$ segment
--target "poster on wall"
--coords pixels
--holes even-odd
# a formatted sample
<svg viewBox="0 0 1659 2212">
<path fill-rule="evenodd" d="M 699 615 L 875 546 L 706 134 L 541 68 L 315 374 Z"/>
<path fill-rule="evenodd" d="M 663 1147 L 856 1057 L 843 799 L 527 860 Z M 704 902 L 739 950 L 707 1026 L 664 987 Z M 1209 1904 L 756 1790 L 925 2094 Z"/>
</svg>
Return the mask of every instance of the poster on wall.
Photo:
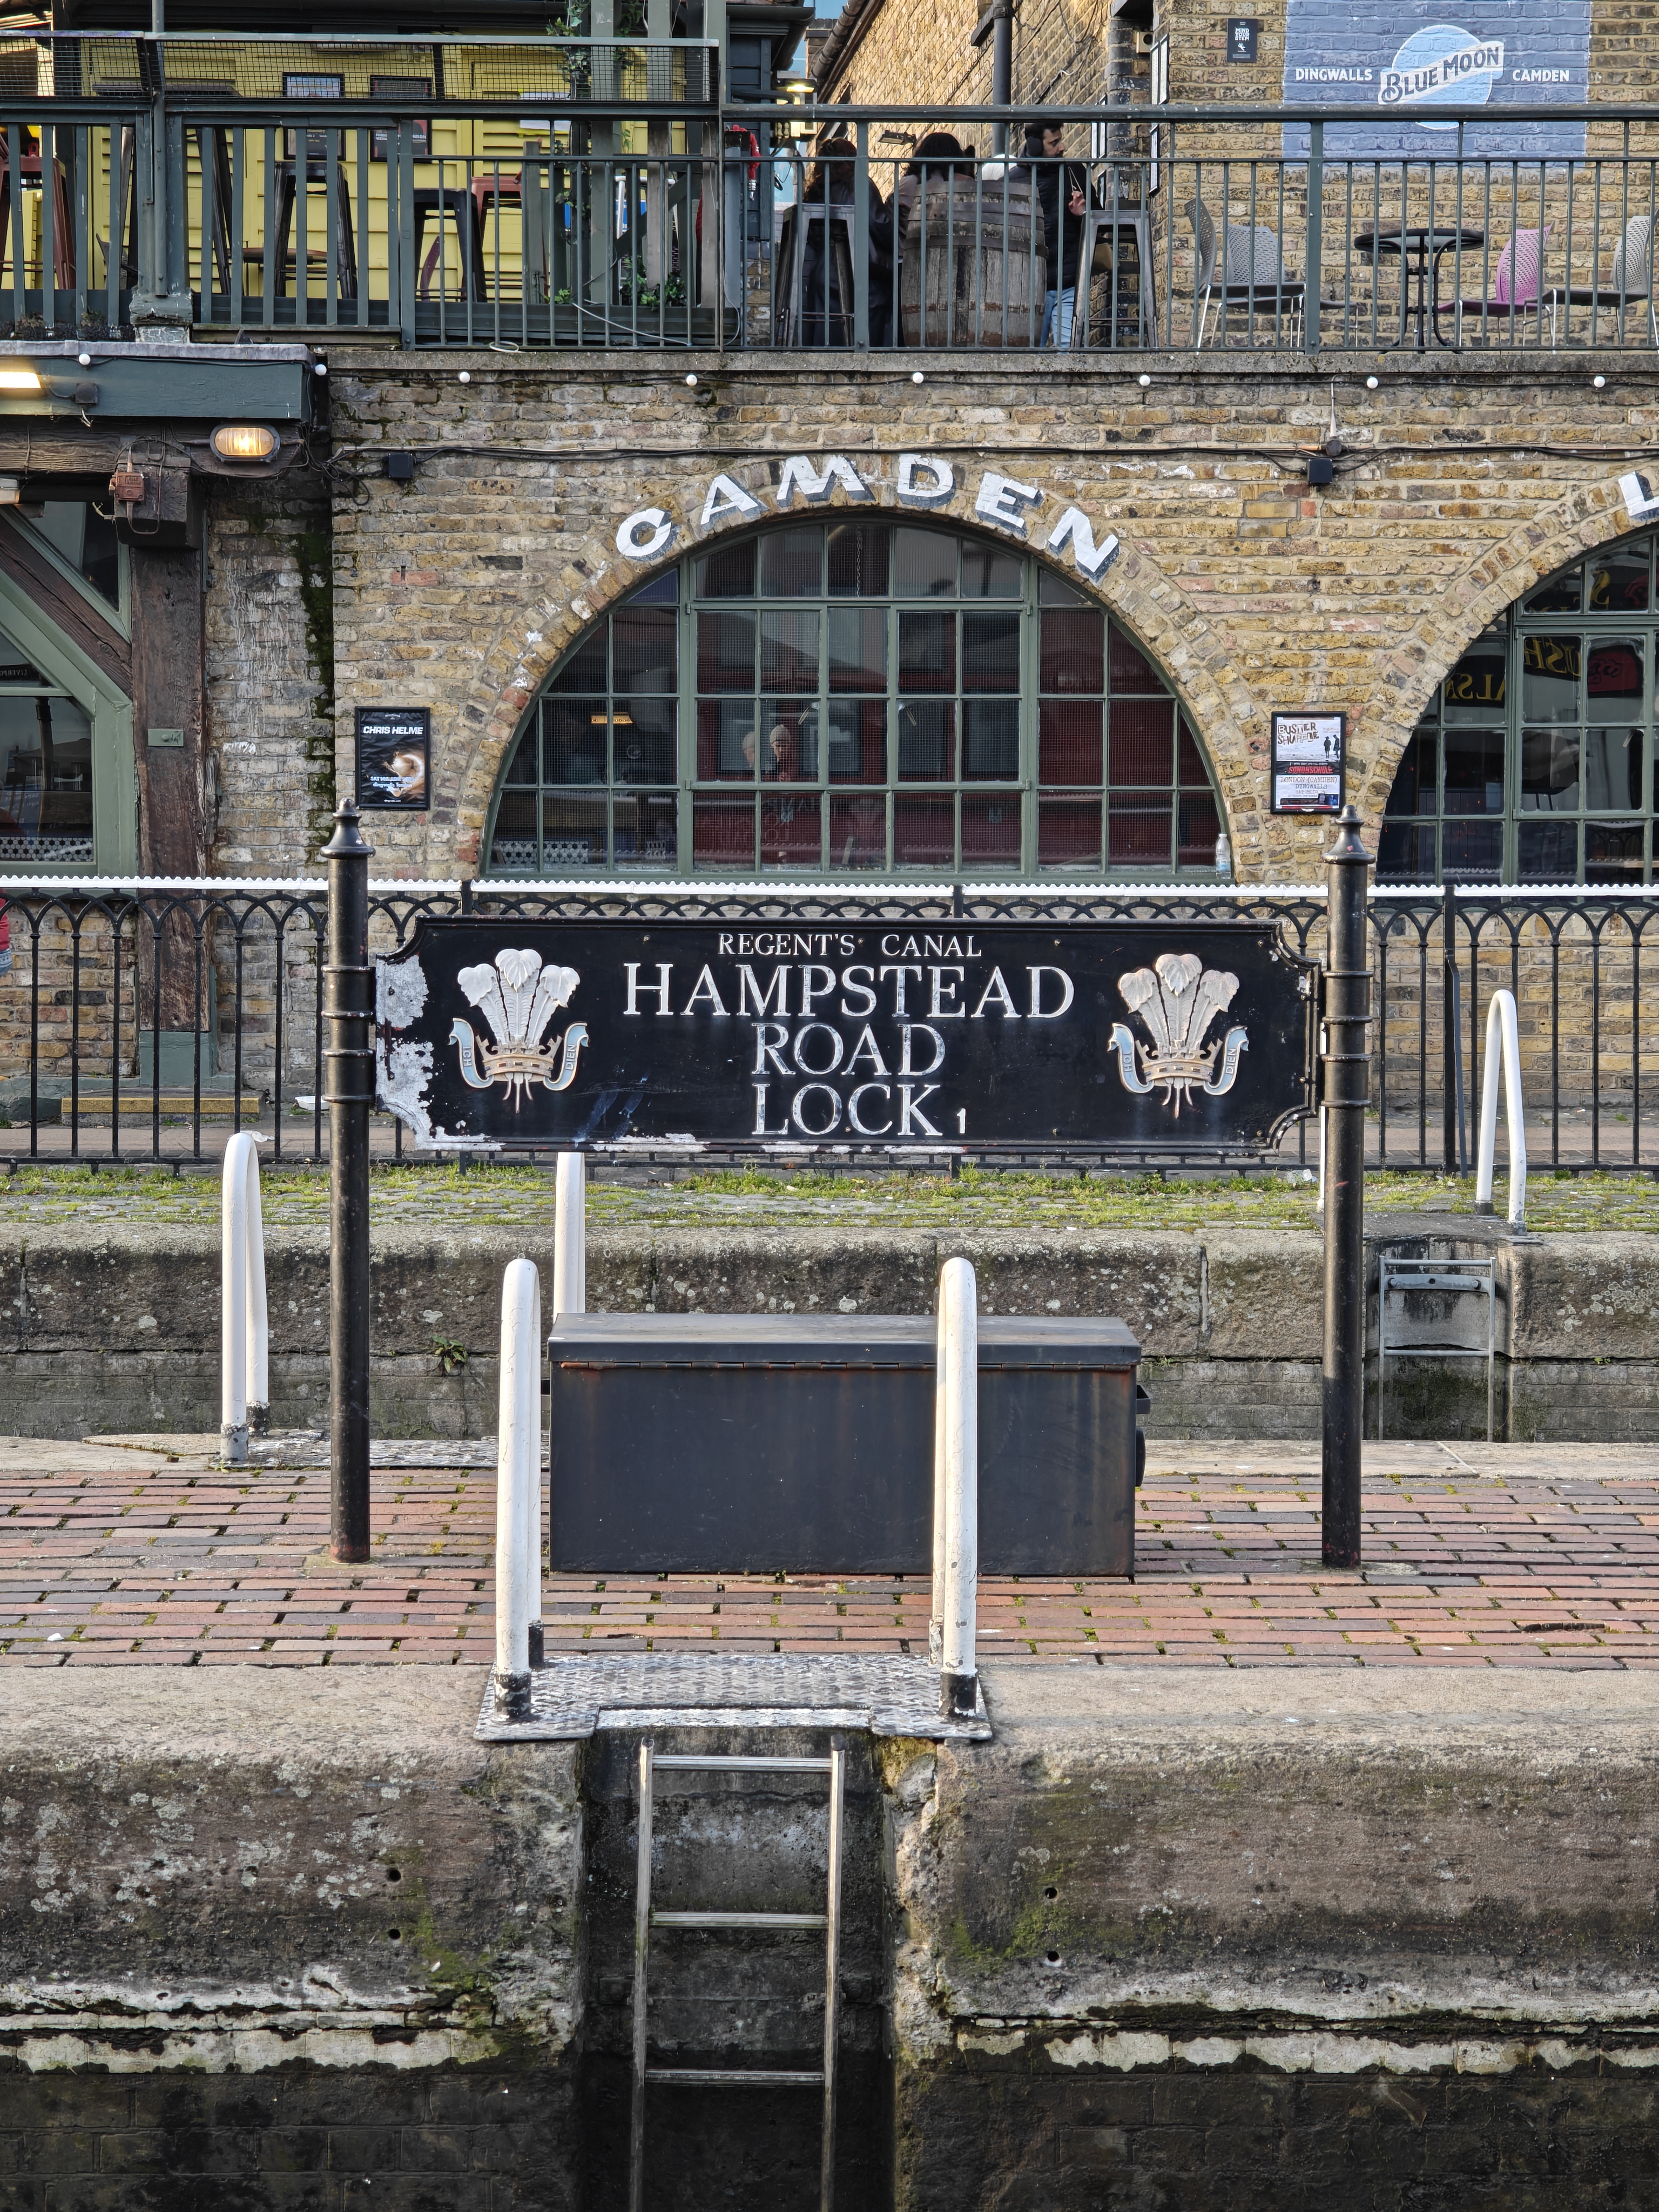
<svg viewBox="0 0 1659 2212">
<path fill-rule="evenodd" d="M 1462 146 L 1466 155 L 1582 156 L 1585 149 L 1585 125 L 1504 121 L 1501 109 L 1582 105 L 1587 102 L 1591 0 L 1288 0 L 1283 94 L 1286 106 L 1353 106 L 1376 109 L 1376 125 L 1328 125 L 1323 145 L 1327 161 L 1407 155 L 1422 160 L 1455 158 L 1456 124 L 1436 120 L 1438 107 L 1483 107 L 1492 112 L 1492 122 L 1466 125 Z M 1308 127 L 1290 124 L 1284 130 L 1284 151 L 1291 158 L 1307 155 Z"/>
<path fill-rule="evenodd" d="M 380 708 L 356 709 L 357 802 L 361 809 L 421 811 L 429 808 L 429 709 Z"/>
<path fill-rule="evenodd" d="M 1346 716 L 1340 713 L 1273 713 L 1272 719 L 1272 813 L 1338 813 L 1342 805 Z"/>
</svg>

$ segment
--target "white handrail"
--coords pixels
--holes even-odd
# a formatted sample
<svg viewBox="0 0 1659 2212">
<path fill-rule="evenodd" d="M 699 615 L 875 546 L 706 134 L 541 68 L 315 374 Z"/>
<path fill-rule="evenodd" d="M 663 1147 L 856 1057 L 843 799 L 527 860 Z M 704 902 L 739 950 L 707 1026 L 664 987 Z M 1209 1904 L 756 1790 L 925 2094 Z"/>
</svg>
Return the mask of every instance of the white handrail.
<svg viewBox="0 0 1659 2212">
<path fill-rule="evenodd" d="M 960 1257 L 947 1260 L 940 1273 L 936 1437 L 936 1482 L 943 1462 L 942 1543 L 936 1523 L 934 1609 L 939 1629 L 940 1711 L 946 1717 L 968 1717 L 976 1711 L 976 1603 L 978 1528 L 977 1350 L 976 1284 L 972 1265 Z"/>
<path fill-rule="evenodd" d="M 1524 1224 L 1527 1163 L 1516 1000 L 1510 990 L 1496 990 L 1490 1001 L 1486 1024 L 1475 1206 L 1476 1213 L 1492 1214 L 1498 1087 L 1501 1074 L 1504 1091 L 1510 1158 L 1508 1222 L 1517 1228 Z"/>
<path fill-rule="evenodd" d="M 500 1355 L 495 1583 L 495 1661 L 493 1679 L 496 1714 L 505 1720 L 525 1720 L 530 1717 L 532 1656 L 541 1627 L 541 1425 L 540 1421 L 541 1299 L 539 1273 L 527 1258 L 511 1261 L 504 1274 Z"/>
<path fill-rule="evenodd" d="M 222 1180 L 222 1451 L 226 1463 L 242 1466 L 247 1462 L 250 1432 L 263 1433 L 269 1425 L 268 1319 L 257 1146 L 264 1139 L 246 1131 L 234 1133 L 225 1149 Z"/>
<path fill-rule="evenodd" d="M 556 1315 L 586 1313 L 586 1162 L 585 1154 L 563 1152 L 558 1155 L 556 1168 L 553 1309 Z"/>
</svg>

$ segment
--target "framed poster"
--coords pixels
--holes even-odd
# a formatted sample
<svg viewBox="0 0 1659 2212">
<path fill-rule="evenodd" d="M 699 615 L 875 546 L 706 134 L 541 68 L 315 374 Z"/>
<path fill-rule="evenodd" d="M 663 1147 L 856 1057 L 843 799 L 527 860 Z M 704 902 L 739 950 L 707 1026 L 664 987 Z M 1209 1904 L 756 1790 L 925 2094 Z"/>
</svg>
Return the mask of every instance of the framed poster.
<svg viewBox="0 0 1659 2212">
<path fill-rule="evenodd" d="M 1346 714 L 1312 712 L 1274 712 L 1272 716 L 1271 775 L 1272 813 L 1338 813 L 1342 806 L 1346 745 Z"/>
<path fill-rule="evenodd" d="M 361 808 L 381 811 L 426 811 L 429 806 L 429 760 L 430 712 L 428 708 L 359 708 L 356 713 L 357 804 Z"/>
</svg>

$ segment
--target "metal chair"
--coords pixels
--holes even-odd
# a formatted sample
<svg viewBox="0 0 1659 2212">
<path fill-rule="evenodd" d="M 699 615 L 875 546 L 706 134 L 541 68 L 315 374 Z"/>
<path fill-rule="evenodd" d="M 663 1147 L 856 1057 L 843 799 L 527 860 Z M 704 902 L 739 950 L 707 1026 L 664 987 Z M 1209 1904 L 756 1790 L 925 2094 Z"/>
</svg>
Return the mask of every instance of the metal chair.
<svg viewBox="0 0 1659 2212">
<path fill-rule="evenodd" d="M 1659 349 L 1659 318 L 1653 296 L 1654 217 L 1651 214 L 1634 216 L 1626 225 L 1615 251 L 1607 286 L 1568 287 L 1551 291 L 1547 296 L 1552 317 L 1552 343 L 1555 342 L 1557 310 L 1578 306 L 1613 310 L 1619 318 L 1618 329 L 1622 337 L 1626 311 L 1633 305 L 1646 307 L 1650 343 Z"/>
<path fill-rule="evenodd" d="M 1203 347 L 1212 299 L 1219 295 L 1217 329 L 1224 327 L 1227 305 L 1241 301 L 1252 313 L 1260 302 L 1272 303 L 1275 329 L 1287 305 L 1291 317 L 1291 345 L 1298 342 L 1306 285 L 1285 271 L 1278 236 L 1269 227 L 1227 224 L 1218 239 L 1215 220 L 1202 202 L 1195 198 L 1187 204 L 1183 210 L 1194 233 L 1194 299 L 1202 295 L 1196 346 Z"/>
</svg>

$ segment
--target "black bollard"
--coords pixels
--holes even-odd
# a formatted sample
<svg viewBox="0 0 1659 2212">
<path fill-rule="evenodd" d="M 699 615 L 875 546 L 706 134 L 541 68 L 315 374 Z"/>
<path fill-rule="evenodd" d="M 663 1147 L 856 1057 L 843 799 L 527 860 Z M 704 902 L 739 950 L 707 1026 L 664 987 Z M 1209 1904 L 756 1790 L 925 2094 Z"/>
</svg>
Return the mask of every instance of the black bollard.
<svg viewBox="0 0 1659 2212">
<path fill-rule="evenodd" d="M 1373 858 L 1360 842 L 1358 810 L 1351 803 L 1339 815 L 1335 842 L 1327 853 L 1328 892 L 1322 1059 L 1325 1111 L 1325 1291 L 1322 1413 L 1322 1556 L 1326 1565 L 1357 1569 L 1361 1564 L 1361 1479 L 1366 1303 L 1364 1245 L 1364 1115 L 1369 1092 L 1368 1037 L 1370 998 L 1367 910 L 1370 867 Z"/>
<path fill-rule="evenodd" d="M 370 1558 L 369 1414 L 369 1138 L 373 1097 L 373 970 L 368 959 L 368 861 L 373 850 L 359 832 L 357 807 L 348 799 L 335 813 L 336 831 L 322 856 L 330 863 L 325 1012 L 328 1027 L 324 1100 L 329 1113 L 331 1223 L 331 1553 L 342 1562 L 360 1562 Z"/>
</svg>

